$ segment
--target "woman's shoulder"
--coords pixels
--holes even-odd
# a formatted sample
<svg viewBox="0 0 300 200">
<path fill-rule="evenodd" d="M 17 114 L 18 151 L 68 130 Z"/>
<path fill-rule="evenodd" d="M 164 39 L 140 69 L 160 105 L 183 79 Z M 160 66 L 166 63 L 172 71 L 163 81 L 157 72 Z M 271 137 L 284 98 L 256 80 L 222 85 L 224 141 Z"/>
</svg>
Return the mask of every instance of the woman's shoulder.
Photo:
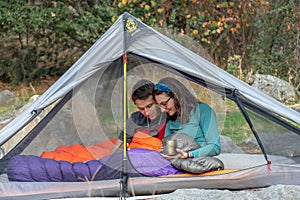
<svg viewBox="0 0 300 200">
<path fill-rule="evenodd" d="M 198 105 L 198 107 L 203 108 L 211 108 L 208 104 L 203 102 L 199 102 Z"/>
<path fill-rule="evenodd" d="M 198 107 L 200 110 L 200 112 L 204 111 L 209 112 L 209 111 L 213 111 L 212 107 L 206 103 L 200 102 L 198 103 Z"/>
</svg>

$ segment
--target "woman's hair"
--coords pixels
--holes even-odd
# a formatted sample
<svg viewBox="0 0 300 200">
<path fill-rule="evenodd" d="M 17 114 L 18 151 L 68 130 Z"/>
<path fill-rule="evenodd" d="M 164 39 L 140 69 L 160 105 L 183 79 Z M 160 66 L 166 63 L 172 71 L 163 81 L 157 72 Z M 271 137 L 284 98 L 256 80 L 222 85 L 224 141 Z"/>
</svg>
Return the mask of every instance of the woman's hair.
<svg viewBox="0 0 300 200">
<path fill-rule="evenodd" d="M 177 116 L 182 124 L 184 124 L 188 122 L 190 113 L 193 109 L 197 107 L 198 103 L 198 101 L 196 97 L 191 93 L 185 85 L 176 79 L 171 77 L 167 77 L 162 79 L 156 84 L 156 86 L 154 90 L 154 95 L 158 95 L 164 93 L 168 96 L 174 99 L 174 105 L 177 111 Z"/>
<path fill-rule="evenodd" d="M 132 89 L 132 93 L 131 98 L 134 103 L 137 99 L 143 100 L 147 99 L 149 96 L 153 96 L 153 91 L 155 86 L 152 82 L 148 80 L 143 79 L 136 82 Z"/>
</svg>

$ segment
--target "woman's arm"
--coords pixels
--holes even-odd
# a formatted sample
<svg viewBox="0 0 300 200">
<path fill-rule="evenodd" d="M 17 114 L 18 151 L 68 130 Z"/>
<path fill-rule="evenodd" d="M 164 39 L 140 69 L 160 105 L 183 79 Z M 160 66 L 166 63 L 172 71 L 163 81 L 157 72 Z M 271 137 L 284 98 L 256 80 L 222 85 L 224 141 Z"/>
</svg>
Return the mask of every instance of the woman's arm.
<svg viewBox="0 0 300 200">
<path fill-rule="evenodd" d="M 194 157 L 205 156 L 214 156 L 220 154 L 221 149 L 220 148 L 220 139 L 218 130 L 218 126 L 216 118 L 216 115 L 214 111 L 209 105 L 205 104 L 200 104 L 200 119 L 199 126 L 201 127 L 206 144 L 206 145 L 201 144 L 201 148 L 191 151 L 191 152 Z"/>
</svg>

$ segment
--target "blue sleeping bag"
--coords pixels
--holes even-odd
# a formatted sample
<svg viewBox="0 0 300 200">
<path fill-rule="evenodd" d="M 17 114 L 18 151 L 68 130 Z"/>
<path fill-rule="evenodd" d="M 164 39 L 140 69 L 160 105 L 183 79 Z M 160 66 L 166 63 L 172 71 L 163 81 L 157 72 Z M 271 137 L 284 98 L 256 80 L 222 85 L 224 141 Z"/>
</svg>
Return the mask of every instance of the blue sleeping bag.
<svg viewBox="0 0 300 200">
<path fill-rule="evenodd" d="M 7 169 L 7 174 L 10 181 L 37 182 L 71 182 L 101 180 L 117 179 L 121 178 L 123 163 L 123 152 L 118 152 L 114 154 L 97 160 L 92 160 L 84 162 L 78 162 L 72 163 L 65 161 L 58 161 L 46 158 L 42 158 L 30 155 L 17 155 L 10 159 Z M 133 149 L 128 151 L 128 172 L 129 177 L 148 176 L 160 176 L 184 173 L 181 171 L 172 166 L 171 162 L 163 158 L 158 152 L 144 149 Z"/>
</svg>

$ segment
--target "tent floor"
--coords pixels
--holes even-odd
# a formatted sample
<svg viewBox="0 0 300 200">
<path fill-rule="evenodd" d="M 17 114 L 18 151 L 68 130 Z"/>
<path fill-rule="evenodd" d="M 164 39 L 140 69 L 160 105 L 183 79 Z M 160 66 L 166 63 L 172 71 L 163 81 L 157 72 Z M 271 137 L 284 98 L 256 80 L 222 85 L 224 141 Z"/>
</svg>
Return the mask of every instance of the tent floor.
<svg viewBox="0 0 300 200">
<path fill-rule="evenodd" d="M 224 162 L 225 170 L 210 172 L 200 175 L 194 175 L 190 174 L 178 175 L 167 177 L 137 177 L 129 178 L 128 185 L 128 190 L 133 200 L 136 196 L 159 195 L 169 193 L 179 189 L 189 189 L 193 188 L 204 189 L 219 189 L 238 190 L 267 187 L 271 185 L 300 185 L 300 165 L 284 157 L 272 156 L 268 156 L 272 163 L 270 167 L 266 166 L 266 161 L 262 155 L 232 154 L 222 154 L 218 157 Z M 45 199 L 100 197 L 107 197 L 107 199 L 112 199 L 116 198 L 120 199 L 120 179 L 88 182 L 9 182 L 5 174 L 0 176 L 0 199 Z M 291 162 L 288 164 L 277 164 L 276 161 L 285 161 Z M 248 166 L 248 168 L 240 169 L 237 168 Z"/>
</svg>

